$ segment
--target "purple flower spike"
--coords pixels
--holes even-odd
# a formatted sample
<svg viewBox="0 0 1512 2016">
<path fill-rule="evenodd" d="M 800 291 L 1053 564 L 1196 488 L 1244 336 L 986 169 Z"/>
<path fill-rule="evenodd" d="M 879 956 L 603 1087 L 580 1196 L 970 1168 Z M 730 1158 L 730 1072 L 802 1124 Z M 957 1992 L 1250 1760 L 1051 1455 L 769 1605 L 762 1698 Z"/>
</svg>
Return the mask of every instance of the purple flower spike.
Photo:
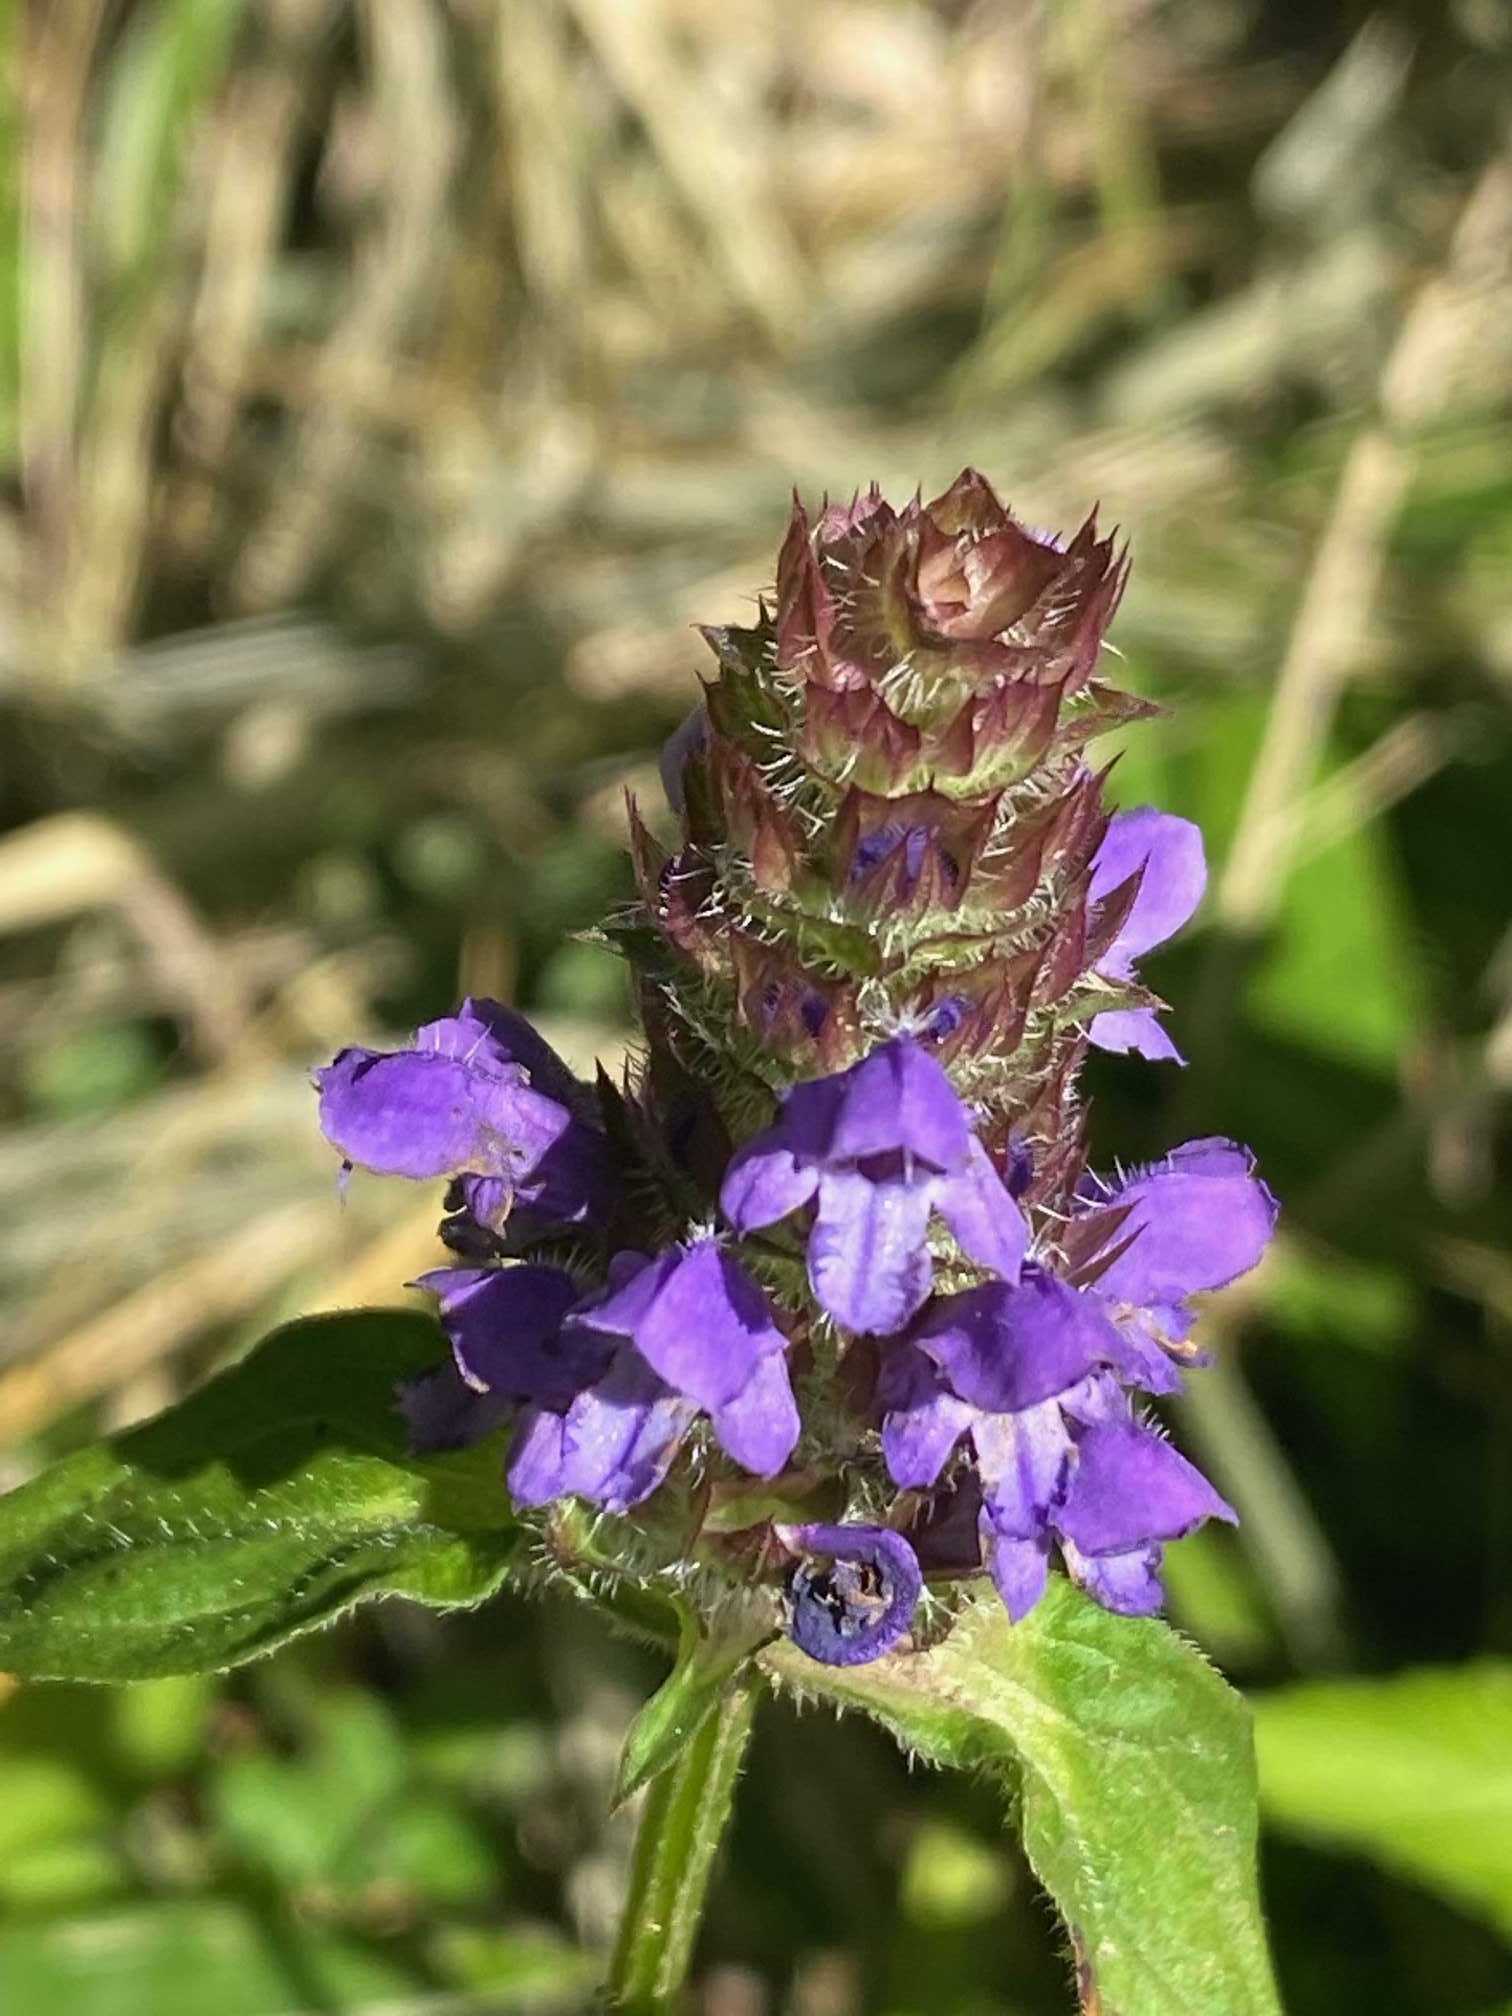
<svg viewBox="0 0 1512 2016">
<path fill-rule="evenodd" d="M 842 1667 L 867 1663 L 894 1649 L 907 1636 L 924 1582 L 914 1550 L 901 1534 L 878 1527 L 815 1524 L 773 1527 L 782 1545 L 805 1557 L 793 1570 L 788 1590 L 790 1636 L 802 1651 L 819 1662 Z"/>
<path fill-rule="evenodd" d="M 720 1198 L 726 1216 L 740 1232 L 757 1231 L 813 1200 L 817 1208 L 808 1246 L 809 1277 L 817 1298 L 832 1318 L 854 1332 L 886 1333 L 899 1329 L 924 1304 L 932 1282 L 932 1265 L 926 1243 L 930 1214 L 938 1211 L 971 1261 L 1009 1281 L 1017 1281 L 1027 1244 L 1025 1221 L 981 1144 L 943 1067 L 911 1038 L 899 1035 L 842 1073 L 793 1086 L 776 1124 L 744 1146 L 730 1163 Z"/>
<path fill-rule="evenodd" d="M 1143 875 L 1131 910 L 1098 965 L 1100 974 L 1113 981 L 1132 981 L 1136 959 L 1180 930 L 1198 907 L 1206 886 L 1206 863 L 1200 830 L 1188 820 L 1147 807 L 1115 815 L 1093 862 L 1088 901 L 1099 902 L 1141 870 Z M 1087 1032 L 1092 1043 L 1107 1051 L 1138 1054 L 1154 1061 L 1184 1061 L 1151 1009 L 1111 1010 L 1092 1019 Z"/>
<path fill-rule="evenodd" d="M 557 1225 L 596 1216 L 606 1202 L 607 1148 L 603 1137 L 570 1110 L 577 1091 L 568 1069 L 524 1019 L 493 1002 L 468 1000 L 457 1015 L 421 1027 L 411 1048 L 389 1054 L 351 1047 L 316 1074 L 322 1131 L 350 1164 L 416 1180 L 461 1176 L 478 1222 L 497 1226 L 516 1200 L 548 1211 Z"/>
</svg>

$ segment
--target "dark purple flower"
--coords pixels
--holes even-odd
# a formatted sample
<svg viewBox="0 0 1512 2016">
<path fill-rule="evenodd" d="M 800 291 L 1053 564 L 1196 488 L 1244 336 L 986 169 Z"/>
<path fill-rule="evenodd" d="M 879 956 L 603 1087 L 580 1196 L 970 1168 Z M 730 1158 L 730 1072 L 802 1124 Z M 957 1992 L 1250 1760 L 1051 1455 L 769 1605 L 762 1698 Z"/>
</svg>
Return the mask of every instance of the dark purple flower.
<svg viewBox="0 0 1512 2016">
<path fill-rule="evenodd" d="M 439 1453 L 468 1447 L 483 1439 L 507 1419 L 511 1410 L 507 1399 L 478 1393 L 463 1379 L 454 1362 L 448 1360 L 411 1379 L 400 1381 L 395 1388 L 395 1403 L 405 1422 L 409 1449 L 416 1455 Z"/>
<path fill-rule="evenodd" d="M 923 1587 L 921 1572 L 913 1548 L 901 1534 L 879 1527 L 814 1524 L 773 1527 L 779 1542 L 803 1558 L 794 1569 L 788 1585 L 789 1633 L 801 1650 L 822 1663 L 844 1666 L 866 1663 L 892 1650 L 907 1634 Z"/>
<path fill-rule="evenodd" d="M 611 1265 L 608 1289 L 583 1298 L 561 1269 L 529 1265 L 436 1271 L 420 1284 L 437 1294 L 459 1375 L 475 1388 L 523 1402 L 506 1471 L 517 1503 L 534 1506 L 573 1494 L 621 1512 L 643 1499 L 662 1481 L 695 1418 L 707 1414 L 719 1444 L 736 1463 L 758 1475 L 776 1475 L 793 1451 L 800 1426 L 786 1365 L 787 1340 L 776 1326 L 761 1292 L 713 1239 L 705 1239 L 650 1258 L 621 1253 Z"/>
<path fill-rule="evenodd" d="M 565 1407 L 600 1368 L 605 1352 L 589 1352 L 562 1326 L 582 1295 L 577 1283 L 562 1268 L 522 1264 L 488 1268 L 436 1269 L 422 1276 L 413 1284 L 436 1295 L 459 1377 L 474 1391 Z"/>
<path fill-rule="evenodd" d="M 970 1260 L 1010 1281 L 1017 1279 L 1027 1243 L 1027 1229 L 942 1066 L 909 1037 L 898 1035 L 840 1074 L 795 1085 L 785 1096 L 778 1122 L 737 1151 L 726 1174 L 720 1199 L 727 1218 L 741 1232 L 757 1231 L 814 1200 L 817 1210 L 807 1246 L 809 1278 L 818 1301 L 835 1320 L 852 1331 L 884 1333 L 898 1330 L 929 1296 L 933 1268 L 926 1240 L 931 1213 L 938 1210 Z"/>
<path fill-rule="evenodd" d="M 496 1230 L 517 1201 L 554 1225 L 580 1222 L 599 1214 L 606 1204 L 609 1168 L 605 1138 L 573 1112 L 579 1091 L 565 1065 L 523 1018 L 494 1002 L 467 1000 L 457 1015 L 421 1027 L 411 1048 L 390 1054 L 350 1047 L 316 1075 L 322 1130 L 348 1163 L 413 1179 L 460 1176 L 469 1208 L 480 1223 Z"/>
<path fill-rule="evenodd" d="M 1142 870 L 1135 900 L 1114 941 L 1098 962 L 1097 971 L 1112 982 L 1132 981 L 1136 959 L 1177 932 L 1197 910 L 1206 886 L 1206 865 L 1200 829 L 1187 820 L 1149 807 L 1115 814 L 1093 862 L 1088 901 L 1099 902 Z M 1093 1018 L 1086 1033 L 1095 1045 L 1111 1052 L 1135 1053 L 1152 1060 L 1184 1061 L 1152 1009 L 1110 1010 Z"/>
</svg>

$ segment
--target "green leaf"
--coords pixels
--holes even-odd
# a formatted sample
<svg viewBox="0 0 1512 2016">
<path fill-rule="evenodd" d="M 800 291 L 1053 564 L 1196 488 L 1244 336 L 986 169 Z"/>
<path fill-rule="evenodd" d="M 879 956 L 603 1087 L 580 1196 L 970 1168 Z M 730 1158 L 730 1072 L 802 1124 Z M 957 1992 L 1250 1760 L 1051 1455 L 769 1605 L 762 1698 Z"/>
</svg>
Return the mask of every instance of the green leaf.
<svg viewBox="0 0 1512 2016">
<path fill-rule="evenodd" d="M 1245 1705 L 1198 1653 L 1161 1622 L 1113 1616 L 1058 1577 L 1029 1619 L 1014 1627 L 992 1594 L 977 1597 L 937 1648 L 849 1669 L 821 1667 L 786 1643 L 762 1654 L 763 1664 L 787 1687 L 874 1715 L 911 1752 L 946 1767 L 984 1771 L 1016 1793 L 1028 1858 L 1067 1922 L 1084 1979 L 1084 2003 L 1118 2016 L 1276 2016 L 1279 2008 L 1258 1904 L 1254 1768 Z"/>
<path fill-rule="evenodd" d="M 17 1922 L 0 1929 L 0 2007 L 19 2012 L 63 2008 L 75 2016 L 206 2016 L 287 2016 L 290 2010 L 413 2006 L 417 1984 L 409 1972 L 352 1938 L 293 1918 L 270 1920 L 236 1901 L 205 1898 L 132 1905 L 84 1917 L 33 1923 Z"/>
<path fill-rule="evenodd" d="M 1413 943 L 1405 903 L 1381 827 L 1359 828 L 1300 865 L 1288 883 L 1287 898 L 1262 963 L 1248 981 L 1246 1009 L 1256 1027 L 1345 1063 L 1392 1073 L 1425 1023 L 1425 971 L 1419 948 Z"/>
<path fill-rule="evenodd" d="M 119 1681 L 222 1669 L 259 1656 L 374 1596 L 398 1594 L 438 1607 L 475 1604 L 500 1587 L 520 1546 L 493 1446 L 419 1460 L 409 1455 L 393 1398 L 395 1382 L 435 1362 L 444 1346 L 431 1320 L 403 1311 L 368 1311 L 303 1320 L 272 1334 L 243 1362 L 158 1419 L 67 1459 L 0 1501 L 0 1668 L 25 1678 Z"/>
<path fill-rule="evenodd" d="M 1389 1679 L 1309 1682 L 1263 1695 L 1254 1700 L 1262 1801 L 1270 1821 L 1319 1841 L 1362 1853 L 1512 1933 L 1512 1663 L 1480 1661 L 1460 1667 L 1411 1671 Z"/>
<path fill-rule="evenodd" d="M 696 1616 L 685 1610 L 682 1614 L 680 1641 L 672 1673 L 634 1717 L 622 1751 L 613 1802 L 617 1808 L 674 1762 L 728 1692 L 733 1679 L 750 1658 L 758 1644 L 773 1634 L 770 1615 L 757 1624 L 705 1637 Z"/>
</svg>

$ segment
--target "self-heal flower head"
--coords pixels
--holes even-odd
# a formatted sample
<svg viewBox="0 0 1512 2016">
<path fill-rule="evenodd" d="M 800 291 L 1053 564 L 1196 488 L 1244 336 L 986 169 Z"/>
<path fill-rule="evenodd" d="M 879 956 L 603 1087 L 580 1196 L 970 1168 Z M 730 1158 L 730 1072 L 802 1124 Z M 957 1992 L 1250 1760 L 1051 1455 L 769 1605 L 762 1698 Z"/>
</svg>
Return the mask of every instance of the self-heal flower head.
<svg viewBox="0 0 1512 2016">
<path fill-rule="evenodd" d="M 506 1469 L 512 1496 L 525 1507 L 575 1495 L 620 1513 L 645 1499 L 662 1481 L 699 1414 L 708 1415 L 716 1442 L 739 1466 L 759 1476 L 773 1475 L 784 1466 L 798 1438 L 799 1422 L 786 1364 L 787 1339 L 774 1323 L 762 1292 L 714 1240 L 704 1239 L 655 1257 L 621 1253 L 611 1265 L 607 1289 L 581 1297 L 563 1270 L 534 1266 L 436 1271 L 420 1282 L 437 1295 L 459 1373 L 473 1387 L 523 1403 Z"/>
<path fill-rule="evenodd" d="M 759 1231 L 814 1201 L 815 1215 L 807 1246 L 809 1280 L 820 1305 L 847 1330 L 882 1334 L 901 1327 L 927 1299 L 934 1272 L 926 1237 L 932 1212 L 939 1212 L 970 1261 L 1007 1279 L 1016 1279 L 1028 1244 L 1026 1222 L 981 1143 L 943 1067 L 908 1036 L 891 1038 L 844 1072 L 796 1084 L 785 1096 L 778 1122 L 736 1152 L 721 1189 L 721 1208 L 738 1232 Z"/>
<path fill-rule="evenodd" d="M 472 1001 L 392 1056 L 348 1050 L 320 1078 L 323 1126 L 352 1163 L 449 1181 L 451 1267 L 430 1276 L 452 1355 L 399 1396 L 417 1446 L 453 1447 L 508 1426 L 507 1479 L 523 1524 L 551 1540 L 539 1556 L 569 1568 L 577 1522 L 530 1514 L 570 1498 L 631 1519 L 593 1522 L 592 1570 L 634 1586 L 665 1576 L 715 1617 L 726 1601 L 745 1612 L 758 1589 L 811 1656 L 842 1665 L 907 1651 L 924 1561 L 944 1628 L 961 1582 L 987 1569 L 1013 1619 L 1031 1611 L 1055 1562 L 1110 1609 L 1156 1609 L 1164 1545 L 1229 1508 L 1146 1412 L 1206 1361 L 1193 1336 L 1195 1300 L 1257 1262 L 1276 1212 L 1244 1149 L 1206 1140 L 1106 1181 L 1088 1173 L 1087 1048 L 1177 1059 L 1139 965 L 1196 911 L 1206 874 L 1198 829 L 1151 807 L 1111 815 L 1090 745 L 1156 709 L 1106 681 L 1102 645 L 1127 573 L 1126 554 L 1090 520 L 1068 538 L 1022 524 L 972 469 L 936 497 L 890 505 L 874 487 L 848 505 L 795 506 L 768 597 L 751 625 L 704 630 L 718 666 L 662 757 L 676 834 L 630 810 L 637 907 L 604 927 L 633 970 L 642 1031 L 623 1079 L 586 1090 L 518 1017 Z M 668 1242 L 714 1220 L 716 1200 L 731 1234 Z M 745 1267 L 780 1285 L 780 1324 Z M 804 1395 L 801 1439 L 789 1356 Z"/>
<path fill-rule="evenodd" d="M 1097 904 L 1138 874 L 1140 878 L 1133 904 L 1096 969 L 1101 976 L 1113 982 L 1134 980 L 1136 959 L 1178 932 L 1199 906 L 1206 886 L 1206 863 L 1200 830 L 1191 822 L 1147 807 L 1114 815 L 1093 862 L 1087 900 Z M 1150 1007 L 1107 1011 L 1094 1017 L 1086 1032 L 1095 1046 L 1113 1052 L 1137 1054 L 1153 1061 L 1185 1061 Z"/>
<path fill-rule="evenodd" d="M 316 1075 L 322 1131 L 349 1164 L 416 1180 L 459 1177 L 469 1209 L 480 1224 L 497 1227 L 518 1202 L 541 1221 L 561 1225 L 582 1222 L 601 1209 L 606 1193 L 607 1161 L 603 1136 L 573 1112 L 576 1087 L 565 1065 L 524 1019 L 491 1000 L 467 1000 L 457 1015 L 422 1026 L 409 1049 L 388 1053 L 349 1047 Z"/>
<path fill-rule="evenodd" d="M 774 1527 L 775 1538 L 801 1558 L 788 1581 L 789 1633 L 801 1650 L 822 1663 L 843 1666 L 867 1663 L 894 1649 L 907 1636 L 923 1586 L 921 1570 L 912 1546 L 901 1533 L 875 1526 L 812 1524 Z"/>
</svg>

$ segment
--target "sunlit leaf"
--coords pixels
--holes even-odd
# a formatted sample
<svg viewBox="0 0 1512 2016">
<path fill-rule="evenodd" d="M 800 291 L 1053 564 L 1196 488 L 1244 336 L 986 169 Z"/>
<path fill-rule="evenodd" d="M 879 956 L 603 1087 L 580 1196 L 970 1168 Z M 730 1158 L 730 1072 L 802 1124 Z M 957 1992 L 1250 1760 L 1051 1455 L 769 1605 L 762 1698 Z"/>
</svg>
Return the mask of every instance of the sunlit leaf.
<svg viewBox="0 0 1512 2016">
<path fill-rule="evenodd" d="M 1480 1661 L 1463 1666 L 1415 1671 L 1384 1680 L 1313 1681 L 1259 1696 L 1254 1703 L 1263 1806 L 1271 1822 L 1311 1838 L 1362 1854 L 1512 1931 L 1512 1663 Z"/>
<path fill-rule="evenodd" d="M 475 1604 L 498 1588 L 509 1569 L 518 1541 L 494 1448 L 418 1460 L 408 1455 L 394 1385 L 439 1356 L 440 1335 L 430 1320 L 403 1312 L 368 1311 L 292 1323 L 265 1341 L 247 1360 L 156 1420 L 71 1457 L 0 1501 L 0 1668 L 23 1677 L 115 1681 L 226 1668 L 262 1654 L 371 1597 L 396 1593 L 439 1607 Z"/>
<path fill-rule="evenodd" d="M 823 1668 L 786 1644 L 762 1655 L 782 1684 L 842 1707 L 862 1708 L 885 1725 L 909 1751 L 938 1765 L 985 1772 L 1017 1799 L 1029 1859 L 1068 1926 L 1090 2006 L 1133 2016 L 1277 2016 L 1278 2007 L 1260 1914 L 1256 1875 L 1256 1796 L 1248 1719 L 1243 1702 L 1191 1647 L 1159 1621 L 1113 1617 L 1058 1578 L 1029 1619 L 1014 1627 L 992 1595 L 980 1596 L 936 1649 L 849 1669 Z"/>
</svg>

